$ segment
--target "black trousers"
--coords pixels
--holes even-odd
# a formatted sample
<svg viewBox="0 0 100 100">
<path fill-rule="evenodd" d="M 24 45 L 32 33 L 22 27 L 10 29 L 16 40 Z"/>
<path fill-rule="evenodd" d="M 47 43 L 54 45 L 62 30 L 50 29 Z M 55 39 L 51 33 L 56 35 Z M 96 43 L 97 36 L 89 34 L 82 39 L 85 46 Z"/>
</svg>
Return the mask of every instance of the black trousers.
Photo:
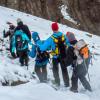
<svg viewBox="0 0 100 100">
<path fill-rule="evenodd" d="M 91 87 L 85 76 L 86 75 L 79 75 L 81 76 L 76 75 L 76 71 L 78 71 L 74 69 L 73 72 L 71 80 L 72 85 L 71 89 L 74 90 L 78 90 L 78 78 L 80 80 L 84 88 L 90 91 L 91 91 Z"/>
<path fill-rule="evenodd" d="M 59 59 L 54 59 L 52 60 L 53 66 L 53 73 L 55 80 L 55 81 L 59 86 L 60 84 L 59 71 L 59 67 L 58 64 L 59 66 L 59 62 L 61 67 L 62 73 L 64 84 L 65 86 L 69 86 L 69 77 L 66 65 L 65 60 L 66 59 L 61 59 L 57 58 Z"/>
<path fill-rule="evenodd" d="M 41 67 L 37 65 L 35 65 L 35 71 L 41 83 L 42 82 L 46 82 L 47 80 L 47 70 L 46 65 L 41 66 Z"/>
<path fill-rule="evenodd" d="M 28 59 L 29 61 L 27 50 L 22 50 L 24 51 L 18 51 L 19 53 L 19 62 L 21 63 L 22 67 L 23 65 L 28 66 Z"/>
</svg>

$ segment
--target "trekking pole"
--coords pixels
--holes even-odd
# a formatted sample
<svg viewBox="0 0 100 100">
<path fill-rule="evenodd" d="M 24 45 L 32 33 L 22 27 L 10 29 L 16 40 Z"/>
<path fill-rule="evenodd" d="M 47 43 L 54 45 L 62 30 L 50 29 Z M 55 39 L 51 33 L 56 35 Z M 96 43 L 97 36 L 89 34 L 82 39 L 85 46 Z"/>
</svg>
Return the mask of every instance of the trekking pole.
<svg viewBox="0 0 100 100">
<path fill-rule="evenodd" d="M 91 52 L 90 59 L 90 63 L 92 67 L 93 65 L 93 57 Z"/>
<path fill-rule="evenodd" d="M 52 63 L 51 65 L 51 59 L 52 59 L 51 57 L 49 61 L 50 67 L 51 70 L 53 67 Z"/>
<path fill-rule="evenodd" d="M 83 59 L 84 65 L 87 72 L 88 78 L 90 83 L 90 76 L 88 72 L 88 68 L 86 64 L 84 57 Z"/>
<path fill-rule="evenodd" d="M 3 38 L 0 38 L 1 44 L 2 48 L 1 46 L 1 51 L 3 51 L 4 42 L 4 36 L 2 36 Z M 5 31 L 5 29 L 3 32 L 4 35 Z"/>
<path fill-rule="evenodd" d="M 28 67 L 27 65 L 27 69 L 28 71 Z"/>
</svg>

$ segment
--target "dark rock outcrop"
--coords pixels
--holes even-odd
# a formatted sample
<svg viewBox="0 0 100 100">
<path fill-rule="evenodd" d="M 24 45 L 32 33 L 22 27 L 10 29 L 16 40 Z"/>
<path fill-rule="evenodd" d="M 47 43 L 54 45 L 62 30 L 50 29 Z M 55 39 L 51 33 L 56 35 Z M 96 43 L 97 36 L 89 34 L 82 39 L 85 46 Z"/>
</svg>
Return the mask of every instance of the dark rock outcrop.
<svg viewBox="0 0 100 100">
<path fill-rule="evenodd" d="M 58 21 L 59 22 L 67 25 L 71 27 L 78 28 L 89 32 L 93 34 L 100 35 L 100 17 L 99 19 L 100 15 L 100 0 L 0 0 L 0 5 L 12 8 L 25 12 L 47 19 L 54 21 Z M 68 8 L 67 11 L 72 18 L 78 23 L 76 24 L 74 23 L 64 19 L 61 13 L 61 8 L 60 8 L 62 4 L 67 5 Z"/>
<path fill-rule="evenodd" d="M 73 19 L 77 21 L 79 24 L 78 28 L 89 32 L 97 35 L 100 35 L 100 27 L 99 29 L 100 25 L 100 0 L 67 0 L 66 5 L 67 3 L 69 13 Z"/>
</svg>

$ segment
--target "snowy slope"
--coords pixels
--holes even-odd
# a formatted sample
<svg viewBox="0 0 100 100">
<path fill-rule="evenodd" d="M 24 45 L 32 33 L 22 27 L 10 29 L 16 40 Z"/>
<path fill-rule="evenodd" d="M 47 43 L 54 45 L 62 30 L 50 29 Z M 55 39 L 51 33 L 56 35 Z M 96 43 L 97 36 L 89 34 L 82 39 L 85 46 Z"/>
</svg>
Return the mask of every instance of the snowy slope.
<svg viewBox="0 0 100 100">
<path fill-rule="evenodd" d="M 31 79 L 31 76 L 30 71 L 31 73 L 34 69 L 34 59 L 31 59 L 29 63 L 29 69 L 27 72 L 26 68 L 22 67 L 19 66 L 19 64 L 18 59 L 14 60 L 9 59 L 7 56 L 8 54 L 6 50 L 1 53 L 0 54 L 0 83 L 1 81 L 5 81 L 5 79 L 7 79 L 11 82 L 14 80 L 19 80 L 30 81 L 29 83 L 21 85 L 14 87 L 7 86 L 7 87 L 0 86 L 0 99 L 3 100 L 42 100 L 40 99 L 47 100 L 88 100 L 99 100 L 100 96 L 100 69 L 99 67 L 100 63 L 99 58 L 100 60 L 100 53 L 99 55 L 100 49 L 100 37 L 98 37 L 94 35 L 93 34 L 91 38 L 89 35 L 89 33 L 81 31 L 68 27 L 64 25 L 59 25 L 60 27 L 60 31 L 63 31 L 61 32 L 65 33 L 68 31 L 74 32 L 77 38 L 80 39 L 85 39 L 87 43 L 88 43 L 90 48 L 93 53 L 98 54 L 93 56 L 93 66 L 90 65 L 90 69 L 89 70 L 91 81 L 91 85 L 93 89 L 93 92 L 91 93 L 87 91 L 84 91 L 83 87 L 81 85 L 79 81 L 79 93 L 73 93 L 68 90 L 69 89 L 56 91 L 54 89 L 47 84 L 40 84 L 35 80 Z M 8 29 L 8 27 L 6 23 L 8 21 L 10 21 L 16 25 L 16 20 L 17 18 L 21 18 L 24 22 L 25 24 L 29 25 L 30 30 L 32 31 L 36 31 L 40 33 L 39 36 L 40 34 L 41 39 L 47 39 L 52 33 L 52 31 L 50 27 L 51 23 L 51 21 L 48 21 L 31 15 L 25 14 L 21 12 L 10 9 L 4 8 L 5 7 L 0 7 L 0 35 L 2 39 L 2 33 L 3 29 Z M 52 77 L 52 73 L 49 69 L 49 77 Z M 48 63 L 48 70 L 50 66 Z M 5 39 L 5 44 L 7 44 L 6 40 Z M 2 48 L 5 49 L 5 47 Z M 72 70 L 68 71 L 71 72 L 71 71 Z"/>
</svg>

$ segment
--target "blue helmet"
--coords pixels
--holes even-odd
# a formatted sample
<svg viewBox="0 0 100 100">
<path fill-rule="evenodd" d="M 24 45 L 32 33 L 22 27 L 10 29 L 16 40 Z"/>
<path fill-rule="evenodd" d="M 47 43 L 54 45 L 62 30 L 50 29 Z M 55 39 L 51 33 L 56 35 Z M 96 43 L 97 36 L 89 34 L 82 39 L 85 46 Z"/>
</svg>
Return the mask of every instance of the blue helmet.
<svg viewBox="0 0 100 100">
<path fill-rule="evenodd" d="M 32 38 L 35 43 L 39 40 L 40 40 L 40 38 L 37 32 L 33 32 L 32 34 Z"/>
</svg>

